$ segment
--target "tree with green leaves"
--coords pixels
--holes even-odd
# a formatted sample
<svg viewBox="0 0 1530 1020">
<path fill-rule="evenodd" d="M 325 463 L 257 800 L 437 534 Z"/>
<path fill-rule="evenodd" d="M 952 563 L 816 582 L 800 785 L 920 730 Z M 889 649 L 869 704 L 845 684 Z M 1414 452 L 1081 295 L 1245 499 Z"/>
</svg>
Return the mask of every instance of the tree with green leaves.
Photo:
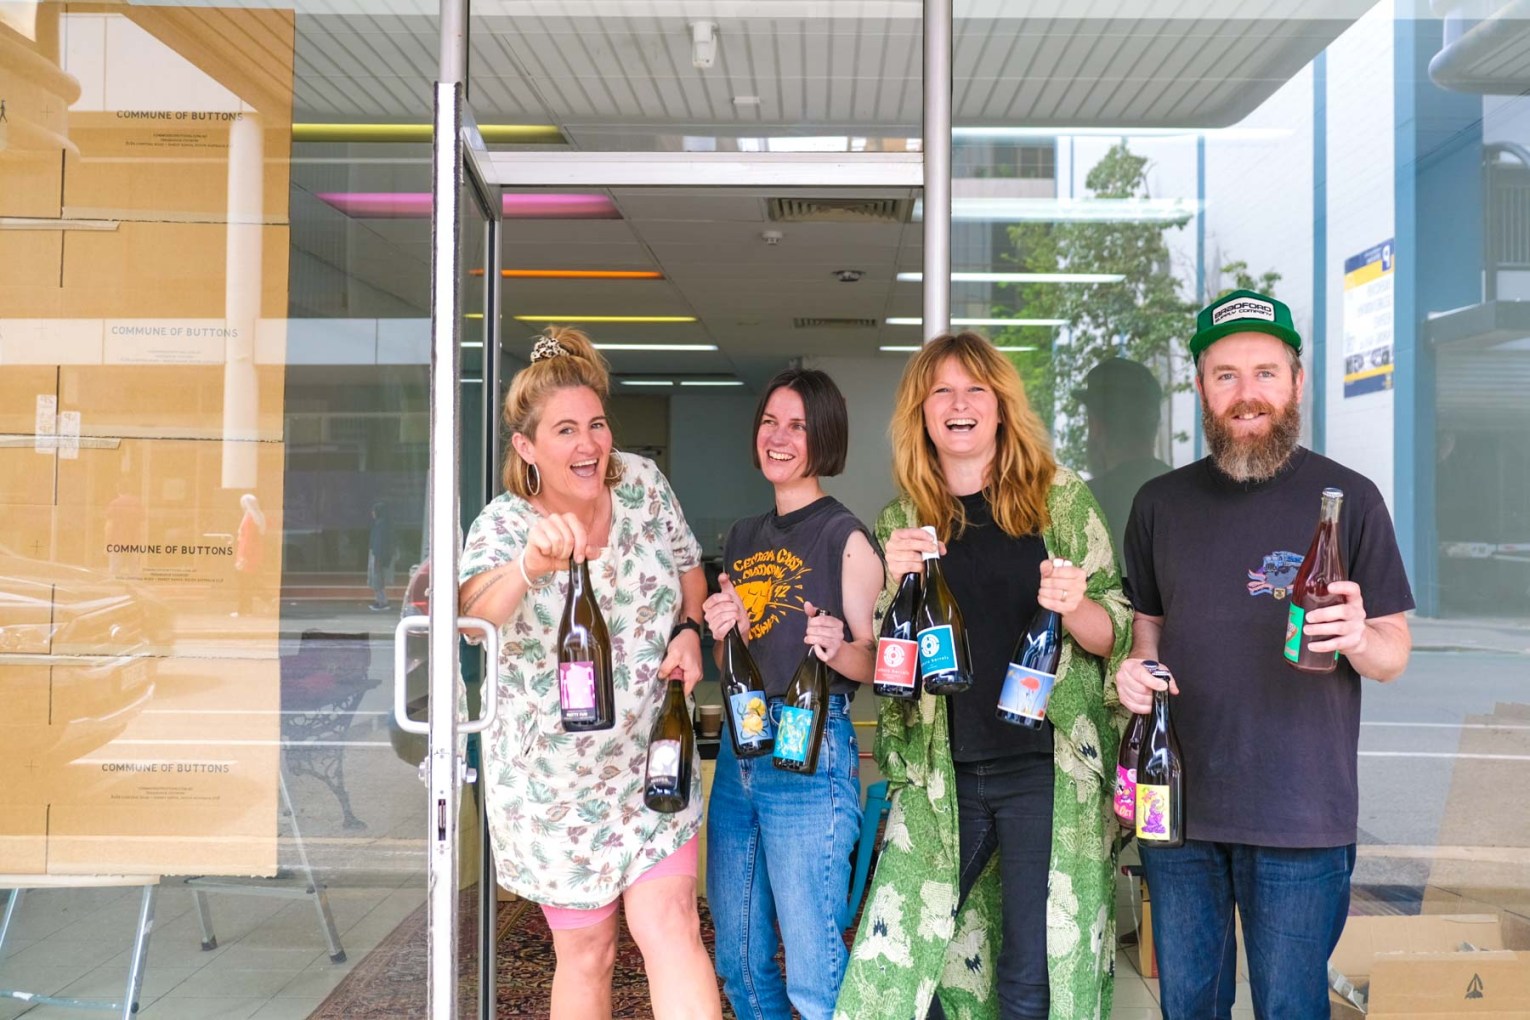
<svg viewBox="0 0 1530 1020">
<path fill-rule="evenodd" d="M 1022 327 L 1003 331 L 994 339 L 1005 346 L 1035 346 L 1036 352 L 1015 356 L 1033 403 L 1045 421 L 1055 423 L 1054 439 L 1060 461 L 1072 465 L 1084 464 L 1085 421 L 1073 392 L 1089 369 L 1105 358 L 1119 356 L 1147 363 L 1173 389 L 1167 377 L 1170 351 L 1179 350 L 1193 330 L 1195 306 L 1181 295 L 1181 286 L 1172 269 L 1166 232 L 1185 226 L 1192 214 L 1182 213 L 1164 219 L 1101 221 L 1078 220 L 1018 224 L 1009 231 L 1014 250 L 1009 260 L 1025 272 L 1109 274 L 1120 278 L 1111 282 L 1080 284 L 1035 283 L 1015 285 L 1014 317 L 1063 320 L 1062 327 Z M 1085 178 L 1085 185 L 1096 199 L 1140 200 L 1149 198 L 1146 157 L 1134 154 L 1124 142 L 1114 145 Z"/>
</svg>

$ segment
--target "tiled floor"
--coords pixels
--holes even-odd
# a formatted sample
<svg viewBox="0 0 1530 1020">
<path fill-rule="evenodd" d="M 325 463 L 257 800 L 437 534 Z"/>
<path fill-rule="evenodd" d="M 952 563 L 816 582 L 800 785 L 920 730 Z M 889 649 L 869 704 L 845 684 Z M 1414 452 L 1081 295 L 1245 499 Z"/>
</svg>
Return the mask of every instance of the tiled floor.
<svg viewBox="0 0 1530 1020">
<path fill-rule="evenodd" d="M 330 962 L 309 901 L 210 894 L 219 947 L 204 953 L 190 893 L 183 887 L 168 883 L 159 894 L 140 1015 L 148 1020 L 305 1020 L 358 961 L 423 901 L 424 887 L 414 876 L 397 873 L 383 882 L 342 877 L 330 889 L 332 907 L 349 960 L 340 966 Z M 0 967 L 0 985 L 53 995 L 118 998 L 122 993 L 138 899 L 136 889 L 29 891 Z M 1157 1020 L 1158 984 L 1140 977 L 1131 956 L 1118 952 L 1113 1020 Z M 101 1020 L 103 1013 L 0 1000 L 0 1020 Z M 1247 985 L 1239 981 L 1235 1020 L 1253 1020 Z M 1129 905 L 1123 904 L 1122 927 L 1131 927 Z"/>
</svg>

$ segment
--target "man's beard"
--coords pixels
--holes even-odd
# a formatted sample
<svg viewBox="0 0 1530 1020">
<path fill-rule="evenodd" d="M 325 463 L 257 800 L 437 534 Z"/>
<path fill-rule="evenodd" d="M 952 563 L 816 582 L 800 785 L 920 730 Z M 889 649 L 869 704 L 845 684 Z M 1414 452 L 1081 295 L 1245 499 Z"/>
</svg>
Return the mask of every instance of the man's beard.
<svg viewBox="0 0 1530 1020">
<path fill-rule="evenodd" d="M 1259 482 L 1273 477 L 1285 464 L 1298 443 L 1300 432 L 1300 410 L 1297 401 L 1293 399 L 1280 410 L 1261 400 L 1238 401 L 1219 417 L 1214 415 L 1203 397 L 1202 402 L 1203 429 L 1209 453 L 1217 467 L 1225 474 L 1238 482 Z M 1270 426 L 1263 434 L 1244 436 L 1237 433 L 1230 420 L 1244 413 L 1265 413 Z"/>
</svg>

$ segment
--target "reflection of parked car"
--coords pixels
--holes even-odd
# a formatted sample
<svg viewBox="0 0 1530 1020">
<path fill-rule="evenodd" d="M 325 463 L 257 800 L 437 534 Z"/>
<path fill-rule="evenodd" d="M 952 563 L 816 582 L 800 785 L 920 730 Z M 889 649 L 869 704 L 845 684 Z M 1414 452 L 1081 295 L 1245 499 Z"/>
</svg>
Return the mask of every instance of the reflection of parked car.
<svg viewBox="0 0 1530 1020">
<path fill-rule="evenodd" d="M 162 614 L 153 600 L 129 584 L 88 569 L 16 556 L 0 547 L 0 667 L 13 682 L 11 697 L 26 698 L 29 673 L 46 691 L 47 726 L 20 726 L 10 739 L 29 742 L 27 753 L 66 753 L 70 761 L 117 737 L 153 694 L 157 644 L 164 639 Z"/>
</svg>

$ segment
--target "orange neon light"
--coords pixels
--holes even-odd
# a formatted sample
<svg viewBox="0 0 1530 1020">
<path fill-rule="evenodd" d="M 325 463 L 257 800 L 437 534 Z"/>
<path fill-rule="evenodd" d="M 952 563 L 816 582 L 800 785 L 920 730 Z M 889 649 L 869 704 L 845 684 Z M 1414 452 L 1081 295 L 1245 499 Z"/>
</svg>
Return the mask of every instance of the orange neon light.
<svg viewBox="0 0 1530 1020">
<path fill-rule="evenodd" d="M 574 279 L 597 280 L 659 280 L 665 278 L 661 272 L 648 270 L 578 270 L 504 269 L 500 272 L 503 278 L 518 279 Z M 486 272 L 482 268 L 471 269 L 471 276 L 482 277 Z"/>
</svg>

